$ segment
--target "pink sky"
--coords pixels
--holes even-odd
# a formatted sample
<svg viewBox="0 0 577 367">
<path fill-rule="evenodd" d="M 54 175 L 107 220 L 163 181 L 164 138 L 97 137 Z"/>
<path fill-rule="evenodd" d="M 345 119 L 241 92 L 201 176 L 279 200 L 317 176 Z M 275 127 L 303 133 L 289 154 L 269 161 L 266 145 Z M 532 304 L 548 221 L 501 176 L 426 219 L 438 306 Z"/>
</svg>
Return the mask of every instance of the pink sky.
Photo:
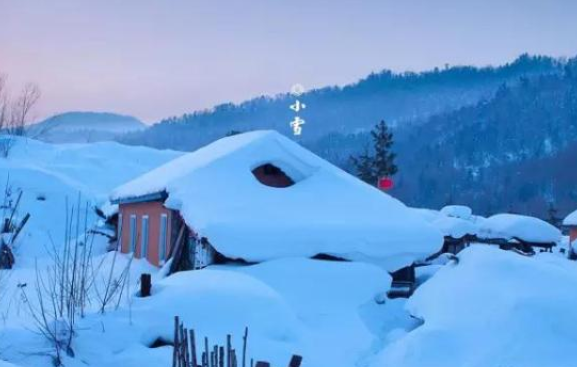
<svg viewBox="0 0 577 367">
<path fill-rule="evenodd" d="M 0 0 L 0 72 L 10 75 L 11 88 L 16 89 L 27 81 L 37 82 L 44 95 L 37 112 L 38 118 L 72 110 L 109 111 L 132 115 L 149 122 L 230 101 L 238 102 L 258 95 L 285 92 L 297 81 L 309 88 L 353 82 L 373 71 L 389 68 L 396 70 L 422 70 L 446 64 L 498 64 L 510 61 L 523 52 L 556 56 L 577 56 L 577 2 L 570 0 L 409 0 L 405 1 L 373 0 L 364 1 L 258 0 L 232 1 L 160 0 Z"/>
</svg>

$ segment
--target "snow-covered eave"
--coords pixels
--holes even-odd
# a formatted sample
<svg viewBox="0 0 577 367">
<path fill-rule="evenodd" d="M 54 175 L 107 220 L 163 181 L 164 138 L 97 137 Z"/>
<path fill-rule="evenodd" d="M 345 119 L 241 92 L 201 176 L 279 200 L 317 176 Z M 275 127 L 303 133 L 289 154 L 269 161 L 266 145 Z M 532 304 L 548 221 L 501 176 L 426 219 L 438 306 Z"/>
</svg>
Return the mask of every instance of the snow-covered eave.
<svg viewBox="0 0 577 367">
<path fill-rule="evenodd" d="M 480 242 L 483 242 L 495 244 L 518 243 L 522 243 L 526 244 L 530 246 L 539 247 L 553 247 L 558 244 L 554 241 L 541 241 L 543 242 L 535 241 L 528 241 L 518 237 L 513 236 L 511 237 L 491 237 L 477 236 L 477 240 Z"/>
<path fill-rule="evenodd" d="M 156 192 L 138 196 L 132 196 L 113 198 L 110 200 L 111 204 L 126 204 L 139 203 L 155 201 L 164 201 L 168 198 L 168 194 L 166 190 L 163 190 Z"/>
</svg>

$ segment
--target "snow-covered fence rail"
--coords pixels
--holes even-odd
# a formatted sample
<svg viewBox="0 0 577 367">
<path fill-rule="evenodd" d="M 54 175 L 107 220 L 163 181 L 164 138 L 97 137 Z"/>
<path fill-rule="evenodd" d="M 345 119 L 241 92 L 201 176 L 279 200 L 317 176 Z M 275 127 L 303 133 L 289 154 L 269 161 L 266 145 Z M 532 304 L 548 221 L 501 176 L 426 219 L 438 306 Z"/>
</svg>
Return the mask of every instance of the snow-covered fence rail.
<svg viewBox="0 0 577 367">
<path fill-rule="evenodd" d="M 204 349 L 199 355 L 197 352 L 197 341 L 194 329 L 189 330 L 181 323 L 179 317 L 176 315 L 174 329 L 174 342 L 172 367 L 247 367 L 247 356 L 248 328 L 246 328 L 243 337 L 243 342 L 240 361 L 238 358 L 236 349 L 232 347 L 232 336 L 229 334 L 226 339 L 226 345 L 214 345 L 210 347 L 209 340 L 205 336 L 203 345 Z M 289 363 L 288 367 L 300 367 L 302 361 L 302 357 L 297 355 L 293 355 Z M 251 358 L 250 363 L 250 367 L 270 367 L 270 363 L 263 361 L 255 361 Z"/>
</svg>

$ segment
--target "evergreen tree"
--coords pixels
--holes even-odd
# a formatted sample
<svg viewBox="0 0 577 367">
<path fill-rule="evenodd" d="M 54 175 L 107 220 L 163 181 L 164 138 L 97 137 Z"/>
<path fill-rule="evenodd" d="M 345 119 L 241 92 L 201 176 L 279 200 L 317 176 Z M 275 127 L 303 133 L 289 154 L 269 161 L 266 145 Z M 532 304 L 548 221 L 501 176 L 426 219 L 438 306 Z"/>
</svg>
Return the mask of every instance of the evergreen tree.
<svg viewBox="0 0 577 367">
<path fill-rule="evenodd" d="M 394 143 L 393 134 L 389 129 L 385 121 L 381 121 L 371 132 L 371 136 L 373 141 L 372 154 L 369 154 L 368 149 L 361 155 L 357 157 L 351 157 L 351 164 L 355 167 L 357 177 L 373 186 L 377 185 L 379 178 L 384 177 L 390 177 L 394 175 L 398 172 L 398 168 L 395 163 L 396 154 L 392 152 L 392 147 Z"/>
</svg>

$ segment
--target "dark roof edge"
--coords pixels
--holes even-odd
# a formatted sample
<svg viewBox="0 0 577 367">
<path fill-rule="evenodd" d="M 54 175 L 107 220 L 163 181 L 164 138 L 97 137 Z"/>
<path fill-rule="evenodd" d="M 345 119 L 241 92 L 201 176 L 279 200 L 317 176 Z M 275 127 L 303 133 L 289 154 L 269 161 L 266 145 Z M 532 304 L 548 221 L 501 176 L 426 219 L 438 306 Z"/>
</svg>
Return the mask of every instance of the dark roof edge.
<svg viewBox="0 0 577 367">
<path fill-rule="evenodd" d="M 138 203 L 156 201 L 164 201 L 168 198 L 168 194 L 165 190 L 158 192 L 139 196 L 127 197 L 118 198 L 111 200 L 111 204 L 125 204 Z"/>
</svg>

